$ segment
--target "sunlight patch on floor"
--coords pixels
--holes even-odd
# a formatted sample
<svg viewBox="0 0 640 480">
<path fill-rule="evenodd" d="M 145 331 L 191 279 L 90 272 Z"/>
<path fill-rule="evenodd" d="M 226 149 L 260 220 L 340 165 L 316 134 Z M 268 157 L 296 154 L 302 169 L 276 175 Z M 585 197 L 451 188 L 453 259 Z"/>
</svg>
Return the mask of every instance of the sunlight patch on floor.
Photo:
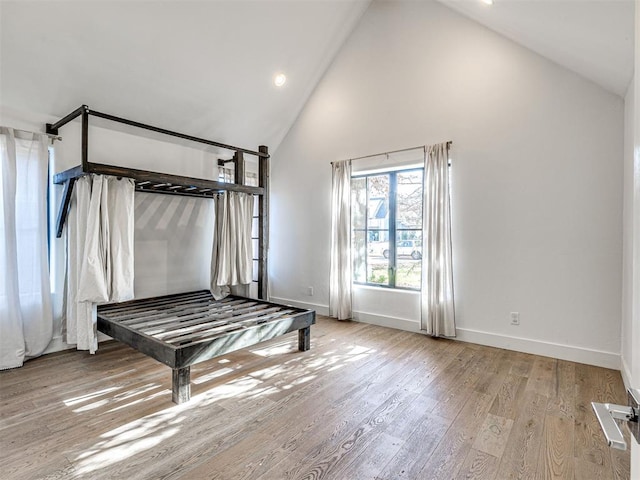
<svg viewBox="0 0 640 480">
<path fill-rule="evenodd" d="M 250 376 L 246 376 L 231 381 L 222 385 L 216 386 L 198 396 L 204 396 L 208 402 L 212 402 L 235 397 L 242 398 L 247 395 L 251 394 L 251 390 L 258 388 L 263 382 Z"/>
<path fill-rule="evenodd" d="M 125 460 L 138 454 L 154 447 L 159 444 L 164 440 L 171 437 L 177 433 L 179 429 L 175 427 L 173 428 L 164 428 L 155 432 L 154 434 L 140 438 L 129 438 L 129 440 L 123 439 L 122 442 L 116 445 L 101 448 L 97 451 L 87 452 L 88 456 L 79 463 L 76 469 L 79 474 L 88 474 L 105 467 Z"/>
<path fill-rule="evenodd" d="M 63 401 L 66 407 L 71 407 L 79 404 L 85 402 L 90 401 L 100 396 L 109 394 L 113 392 L 121 389 L 123 387 L 110 387 L 108 388 L 102 389 L 95 392 L 64 400 Z"/>
<path fill-rule="evenodd" d="M 260 356 L 266 357 L 276 355 L 280 355 L 292 352 L 292 345 L 290 341 L 288 341 L 266 347 L 258 349 L 251 349 L 250 352 Z"/>
<path fill-rule="evenodd" d="M 221 368 L 210 373 L 198 376 L 198 377 L 192 380 L 192 383 L 198 385 L 209 381 L 235 371 L 233 368 Z"/>
<path fill-rule="evenodd" d="M 155 383 L 150 383 L 143 386 L 136 388 L 132 389 L 128 389 L 115 395 L 114 399 L 117 401 L 127 400 L 128 399 L 135 396 L 143 395 L 155 389 L 159 388 L 159 385 Z"/>
<path fill-rule="evenodd" d="M 116 412 L 130 407 L 136 405 L 153 400 L 160 397 L 169 395 L 171 390 L 163 388 L 155 393 L 154 393 L 123 404 L 109 410 L 107 411 L 111 413 Z"/>
<path fill-rule="evenodd" d="M 272 378 L 287 371 L 288 369 L 285 364 L 282 364 L 256 371 L 251 373 L 252 377 L 262 380 L 267 380 Z"/>
<path fill-rule="evenodd" d="M 85 412 L 99 408 L 104 406 L 108 404 L 110 400 L 105 398 L 101 400 L 84 405 L 74 409 L 73 410 L 74 413 L 80 413 Z"/>
<path fill-rule="evenodd" d="M 180 432 L 180 424 L 183 420 L 186 411 L 194 406 L 188 402 L 182 405 L 176 405 L 132 421 L 101 434 L 97 443 L 84 449 L 73 461 L 78 473 L 89 477 L 90 473 L 128 459 L 140 453 L 155 447 L 165 440 Z M 152 397 L 147 396 L 140 400 L 145 401 Z M 166 395 L 168 391 L 161 392 Z"/>
</svg>

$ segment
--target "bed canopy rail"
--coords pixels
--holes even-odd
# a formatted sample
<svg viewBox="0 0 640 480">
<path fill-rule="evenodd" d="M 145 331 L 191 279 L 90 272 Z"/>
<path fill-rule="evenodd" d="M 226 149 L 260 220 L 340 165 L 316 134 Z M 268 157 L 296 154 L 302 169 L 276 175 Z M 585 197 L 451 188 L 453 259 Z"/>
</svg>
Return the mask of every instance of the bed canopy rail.
<svg viewBox="0 0 640 480">
<path fill-rule="evenodd" d="M 92 110 L 87 105 L 83 105 L 55 123 L 46 123 L 46 134 L 59 135 L 58 129 L 76 118 L 82 116 L 84 131 L 85 120 L 90 115 L 106 119 L 115 122 L 171 136 L 228 150 L 237 151 L 265 158 L 269 158 L 268 152 L 260 151 L 255 151 L 218 142 L 189 135 L 157 127 L 108 114 Z M 85 144 L 83 131 L 83 146 Z"/>
<path fill-rule="evenodd" d="M 230 145 L 177 132 L 92 110 L 87 105 L 83 105 L 56 122 L 46 124 L 46 134 L 58 135 L 59 129 L 80 116 L 82 124 L 81 135 L 81 164 L 54 175 L 54 183 L 64 185 L 63 196 L 57 218 L 56 235 L 60 239 L 66 221 L 72 196 L 74 184 L 77 178 L 90 174 L 100 174 L 134 179 L 136 191 L 205 198 L 210 198 L 219 193 L 226 191 L 242 192 L 258 196 L 258 294 L 261 299 L 267 298 L 267 252 L 268 222 L 267 218 L 268 206 L 268 195 L 269 155 L 267 146 L 260 146 L 257 151 Z M 89 115 L 118 123 L 234 152 L 233 158 L 226 160 L 218 160 L 218 165 L 223 165 L 228 162 L 234 162 L 234 182 L 223 182 L 110 165 L 90 162 L 88 153 L 89 147 Z M 258 157 L 258 186 L 245 185 L 245 154 Z"/>
</svg>

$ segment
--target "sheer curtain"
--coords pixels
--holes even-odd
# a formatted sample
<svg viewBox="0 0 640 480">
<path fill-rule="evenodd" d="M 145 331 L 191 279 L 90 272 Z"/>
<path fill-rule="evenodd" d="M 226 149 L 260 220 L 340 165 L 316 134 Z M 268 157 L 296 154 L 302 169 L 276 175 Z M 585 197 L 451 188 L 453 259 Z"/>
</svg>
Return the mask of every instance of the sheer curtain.
<svg viewBox="0 0 640 480">
<path fill-rule="evenodd" d="M 135 186 L 133 180 L 99 175 L 87 175 L 76 180 L 67 222 L 67 266 L 65 288 L 65 320 L 63 324 L 63 334 L 68 344 L 76 345 L 78 350 L 88 350 L 93 354 L 97 349 L 96 307 L 98 303 L 127 301 L 134 298 L 134 198 Z"/>
<path fill-rule="evenodd" d="M 421 329 L 433 336 L 455 336 L 455 322 L 452 258 L 449 178 L 448 171 L 449 142 L 426 147 L 423 188 L 423 252 L 421 304 Z"/>
<path fill-rule="evenodd" d="M 251 236 L 254 203 L 252 195 L 244 193 L 227 191 L 215 197 L 215 221 L 211 265 L 211 290 L 213 297 L 217 300 L 224 298 L 231 293 L 243 296 L 249 296 L 249 289 L 252 279 L 252 260 L 253 256 Z"/>
<path fill-rule="evenodd" d="M 351 236 L 351 160 L 337 161 L 332 163 L 332 199 L 330 269 L 330 296 L 329 303 L 330 315 L 340 320 L 350 319 L 352 315 L 352 271 Z"/>
<path fill-rule="evenodd" d="M 48 263 L 47 212 L 48 158 L 47 139 L 46 135 L 27 133 L 0 126 L 0 214 L 2 218 L 0 228 L 0 369 L 8 369 L 22 366 L 24 359 L 40 355 L 46 348 L 53 336 L 53 325 Z"/>
</svg>

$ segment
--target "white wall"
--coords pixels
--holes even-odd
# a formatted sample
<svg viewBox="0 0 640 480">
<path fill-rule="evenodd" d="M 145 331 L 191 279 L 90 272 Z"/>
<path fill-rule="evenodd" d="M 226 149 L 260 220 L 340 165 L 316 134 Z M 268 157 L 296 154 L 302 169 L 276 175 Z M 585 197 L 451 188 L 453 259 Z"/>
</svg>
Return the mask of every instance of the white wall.
<svg viewBox="0 0 640 480">
<path fill-rule="evenodd" d="M 634 209 L 633 198 L 634 138 L 634 126 L 635 104 L 634 79 L 629 86 L 624 102 L 624 156 L 623 179 L 623 246 L 622 269 L 622 312 L 621 335 L 621 370 L 626 386 L 631 386 L 631 368 L 633 364 L 632 353 L 632 310 L 633 288 L 633 213 Z"/>
<path fill-rule="evenodd" d="M 143 193 L 137 193 L 135 200 L 135 273 L 134 290 L 137 298 L 183 292 L 209 288 L 209 279 L 213 225 L 212 200 Z M 217 154 L 210 152 L 100 127 L 90 127 L 89 158 L 91 162 L 120 165 L 202 178 L 217 178 Z M 61 339 L 61 323 L 65 252 L 64 237 L 53 241 L 52 265 L 54 272 L 53 290 L 54 310 L 54 339 L 47 352 L 66 348 Z M 76 121 L 60 129 L 63 140 L 55 143 L 55 158 L 51 169 L 56 173 L 80 164 L 80 122 Z M 44 131 L 44 123 L 59 120 L 42 114 L 0 107 L 0 124 L 33 131 Z M 54 226 L 62 193 L 62 186 L 54 186 L 50 216 Z M 95 117 L 90 117 L 90 126 L 94 121 Z"/>
<path fill-rule="evenodd" d="M 274 156 L 272 171 L 270 284 L 274 298 L 318 306 L 319 312 L 327 312 L 330 223 L 330 161 L 448 140 L 453 140 L 452 192 L 455 284 L 458 333 L 460 339 L 619 368 L 621 303 L 623 123 L 623 99 L 434 2 L 373 2 L 326 74 Z M 355 308 L 360 319 L 416 330 L 419 307 L 417 294 L 359 287 L 355 294 Z M 521 312 L 521 326 L 509 326 L 510 311 Z M 306 295 L 308 286 L 314 286 L 315 296 Z"/>
<path fill-rule="evenodd" d="M 640 42 L 640 1 L 635 0 L 635 75 L 631 87 L 634 91 L 634 100 L 631 106 L 632 112 L 630 116 L 633 121 L 633 145 L 632 170 L 625 169 L 625 182 L 631 173 L 632 179 L 627 185 L 633 189 L 631 215 L 625 215 L 625 228 L 632 227 L 630 261 L 632 262 L 631 285 L 629 298 L 631 313 L 630 318 L 626 318 L 626 323 L 631 322 L 630 328 L 625 327 L 625 331 L 631 337 L 630 350 L 625 347 L 628 343 L 623 343 L 625 361 L 630 360 L 630 372 L 626 372 L 631 378 L 625 378 L 628 387 L 640 388 L 640 248 L 640 93 Z M 631 455 L 630 478 L 640 478 L 640 446 L 637 441 L 631 440 Z M 626 158 L 626 163 L 630 160 Z"/>
</svg>

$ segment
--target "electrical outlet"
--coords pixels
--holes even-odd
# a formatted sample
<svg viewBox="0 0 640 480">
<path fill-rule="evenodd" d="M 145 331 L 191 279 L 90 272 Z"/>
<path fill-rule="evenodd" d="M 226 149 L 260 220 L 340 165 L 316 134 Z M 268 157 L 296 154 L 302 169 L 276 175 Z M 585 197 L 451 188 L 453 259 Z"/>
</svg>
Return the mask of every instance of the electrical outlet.
<svg viewBox="0 0 640 480">
<path fill-rule="evenodd" d="M 308 294 L 309 296 L 313 296 L 314 294 L 314 288 L 311 286 L 309 286 L 308 289 Z"/>
<path fill-rule="evenodd" d="M 520 325 L 520 316 L 519 312 L 511 312 L 510 315 L 511 325 Z"/>
</svg>

